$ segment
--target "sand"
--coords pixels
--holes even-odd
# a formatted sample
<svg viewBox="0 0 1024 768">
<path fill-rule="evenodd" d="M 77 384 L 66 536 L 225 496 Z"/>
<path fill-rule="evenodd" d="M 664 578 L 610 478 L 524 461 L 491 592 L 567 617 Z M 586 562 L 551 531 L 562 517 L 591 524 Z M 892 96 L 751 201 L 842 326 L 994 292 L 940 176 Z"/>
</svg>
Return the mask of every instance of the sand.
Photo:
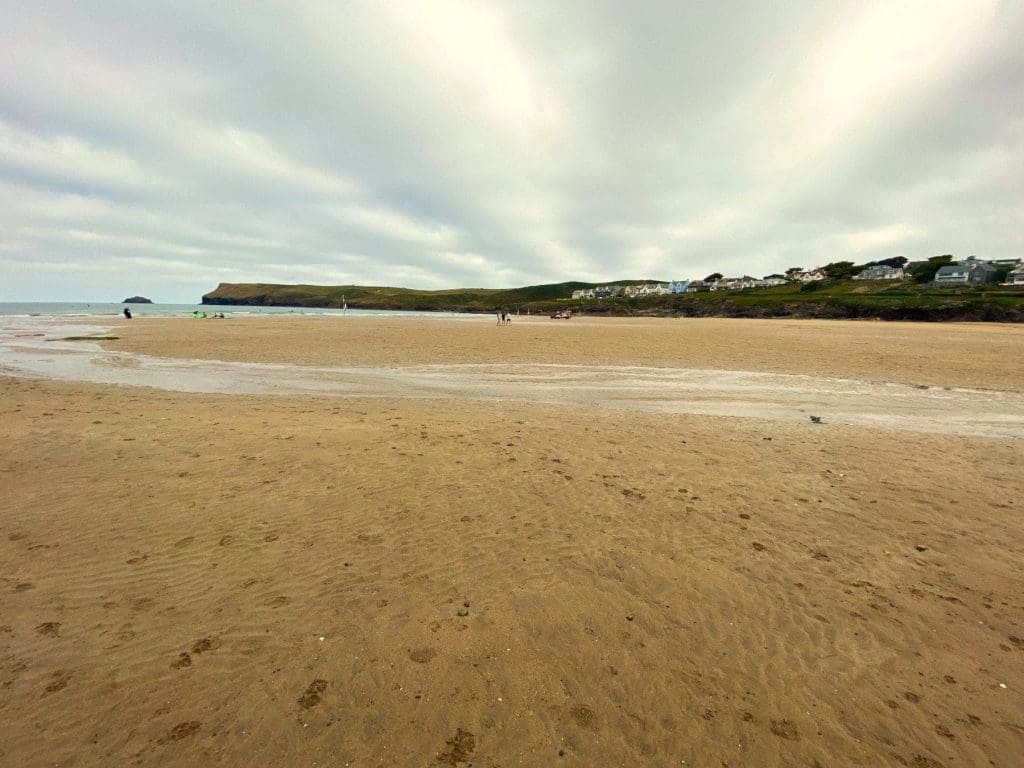
<svg viewBox="0 0 1024 768">
<path fill-rule="evenodd" d="M 1017 766 L 1024 751 L 1024 441 L 798 421 L 649 413 L 608 407 L 452 398 L 222 395 L 0 376 L 0 764 L 16 766 L 198 765 L 581 766 Z M 519 321 L 500 329 L 483 320 L 379 321 L 276 319 L 152 320 L 113 323 L 114 349 L 156 355 L 311 365 L 542 363 L 667 366 L 849 377 L 902 384 L 1020 391 L 1024 329 L 996 326 L 716 321 Z"/>
</svg>

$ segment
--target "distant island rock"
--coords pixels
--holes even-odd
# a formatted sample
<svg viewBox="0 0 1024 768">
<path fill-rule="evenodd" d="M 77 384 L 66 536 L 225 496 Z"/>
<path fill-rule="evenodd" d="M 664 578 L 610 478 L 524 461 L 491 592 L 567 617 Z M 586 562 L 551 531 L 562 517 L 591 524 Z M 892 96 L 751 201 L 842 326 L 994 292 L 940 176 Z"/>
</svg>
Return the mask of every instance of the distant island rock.
<svg viewBox="0 0 1024 768">
<path fill-rule="evenodd" d="M 122 303 L 147 304 L 151 304 L 153 303 L 151 299 L 141 296 L 135 296 L 124 299 Z"/>
</svg>

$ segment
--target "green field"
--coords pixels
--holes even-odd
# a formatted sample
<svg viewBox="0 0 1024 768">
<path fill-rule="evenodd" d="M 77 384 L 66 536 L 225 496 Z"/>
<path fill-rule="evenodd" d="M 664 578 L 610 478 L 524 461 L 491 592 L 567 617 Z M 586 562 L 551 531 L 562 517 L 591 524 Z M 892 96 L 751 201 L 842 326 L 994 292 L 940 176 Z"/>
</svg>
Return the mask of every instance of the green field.
<svg viewBox="0 0 1024 768">
<path fill-rule="evenodd" d="M 893 320 L 1024 322 L 1024 287 L 989 284 L 978 287 L 941 288 L 907 281 L 877 282 L 838 280 L 804 284 L 793 283 L 767 288 L 648 297 L 575 300 L 569 298 L 574 290 L 595 287 L 594 283 L 570 282 L 505 289 L 459 289 L 428 291 L 392 287 L 249 284 L 223 284 L 203 297 L 203 304 L 312 307 L 341 307 L 344 300 L 349 308 L 465 312 L 492 312 L 503 308 L 524 313 L 543 314 L 565 309 L 584 314 L 623 316 L 646 315 L 675 316 L 874 318 Z M 624 285 L 657 282 L 649 280 L 622 280 L 613 285 Z"/>
</svg>

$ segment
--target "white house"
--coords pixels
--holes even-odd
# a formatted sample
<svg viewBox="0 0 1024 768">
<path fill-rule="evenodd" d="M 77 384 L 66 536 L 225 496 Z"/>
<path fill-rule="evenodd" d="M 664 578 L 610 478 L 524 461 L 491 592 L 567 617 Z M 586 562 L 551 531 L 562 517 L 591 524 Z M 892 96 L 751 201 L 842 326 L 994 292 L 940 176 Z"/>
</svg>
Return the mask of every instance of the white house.
<svg viewBox="0 0 1024 768">
<path fill-rule="evenodd" d="M 1007 275 L 1006 285 L 1024 285 L 1024 264 L 1021 264 Z"/>
<path fill-rule="evenodd" d="M 816 281 L 825 280 L 827 277 L 826 273 L 820 269 L 816 269 L 812 270 L 793 273 L 792 279 L 802 283 L 806 283 Z"/>
<path fill-rule="evenodd" d="M 904 272 L 903 268 L 880 264 L 867 267 L 856 275 L 852 276 L 854 280 L 895 280 L 904 278 Z"/>
<path fill-rule="evenodd" d="M 677 281 L 672 281 L 667 284 L 668 293 L 673 294 L 685 293 L 690 284 L 690 280 L 675 280 Z"/>
</svg>

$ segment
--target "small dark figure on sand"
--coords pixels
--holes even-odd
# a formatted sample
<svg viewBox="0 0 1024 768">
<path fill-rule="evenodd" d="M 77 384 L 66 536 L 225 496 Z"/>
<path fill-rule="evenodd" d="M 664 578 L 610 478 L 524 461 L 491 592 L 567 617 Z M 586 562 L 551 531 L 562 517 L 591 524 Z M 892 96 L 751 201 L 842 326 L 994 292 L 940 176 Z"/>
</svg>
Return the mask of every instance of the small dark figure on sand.
<svg viewBox="0 0 1024 768">
<path fill-rule="evenodd" d="M 123 310 L 124 317 L 129 320 L 132 319 L 132 314 L 130 308 L 126 307 Z"/>
</svg>

